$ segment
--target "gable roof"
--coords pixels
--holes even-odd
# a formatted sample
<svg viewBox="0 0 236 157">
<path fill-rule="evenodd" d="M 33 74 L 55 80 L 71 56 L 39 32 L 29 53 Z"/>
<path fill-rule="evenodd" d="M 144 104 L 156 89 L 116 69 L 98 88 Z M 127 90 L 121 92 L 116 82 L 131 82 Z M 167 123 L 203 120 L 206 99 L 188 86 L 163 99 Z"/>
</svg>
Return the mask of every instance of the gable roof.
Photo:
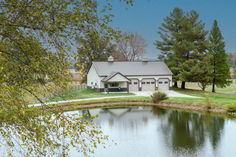
<svg viewBox="0 0 236 157">
<path fill-rule="evenodd" d="M 93 62 L 94 68 L 95 66 L 96 71 L 99 76 L 108 76 L 114 73 L 115 72 L 119 72 L 124 75 L 132 76 L 142 75 L 172 75 L 172 73 L 169 69 L 164 62 L 158 61 L 150 61 L 146 62 L 140 61 L 133 62 L 123 61 L 119 61 L 117 62 Z"/>
<path fill-rule="evenodd" d="M 126 79 L 128 80 L 126 81 L 130 81 L 130 80 L 119 72 L 112 72 L 111 74 L 101 80 L 104 82 L 107 82 L 108 81 L 117 75 L 120 75 Z"/>
</svg>

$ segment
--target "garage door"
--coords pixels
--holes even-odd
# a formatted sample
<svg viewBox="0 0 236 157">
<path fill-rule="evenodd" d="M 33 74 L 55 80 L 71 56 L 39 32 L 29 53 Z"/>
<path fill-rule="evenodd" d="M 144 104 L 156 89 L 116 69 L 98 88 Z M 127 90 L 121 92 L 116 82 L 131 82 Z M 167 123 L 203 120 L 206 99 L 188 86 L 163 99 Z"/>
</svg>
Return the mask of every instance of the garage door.
<svg viewBox="0 0 236 157">
<path fill-rule="evenodd" d="M 135 79 L 132 80 L 131 78 L 131 81 L 129 85 L 129 91 L 138 91 L 139 87 L 138 84 L 138 80 L 133 80 Z"/>
<path fill-rule="evenodd" d="M 155 91 L 155 79 L 143 79 L 142 82 L 142 91 Z"/>
<path fill-rule="evenodd" d="M 167 79 L 159 79 L 158 82 L 158 90 L 161 91 L 165 91 L 169 90 L 169 80 Z"/>
</svg>

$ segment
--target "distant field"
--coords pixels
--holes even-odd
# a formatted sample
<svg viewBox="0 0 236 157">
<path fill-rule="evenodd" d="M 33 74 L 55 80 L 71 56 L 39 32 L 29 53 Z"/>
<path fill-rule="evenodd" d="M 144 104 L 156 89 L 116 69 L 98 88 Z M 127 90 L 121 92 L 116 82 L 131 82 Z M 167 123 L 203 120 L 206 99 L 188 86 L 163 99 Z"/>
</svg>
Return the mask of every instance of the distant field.
<svg viewBox="0 0 236 157">
<path fill-rule="evenodd" d="M 233 83 L 229 86 L 224 88 L 220 88 L 216 87 L 216 93 L 232 94 L 234 94 L 232 95 L 236 94 L 236 80 L 233 80 Z M 189 89 L 194 89 L 201 90 L 201 88 L 197 85 L 199 84 L 195 83 L 187 82 L 186 84 L 186 88 Z M 210 91 L 212 90 L 212 86 L 210 85 L 211 86 L 207 86 L 206 91 Z M 182 86 L 181 85 L 181 82 L 178 82 L 178 87 Z"/>
</svg>

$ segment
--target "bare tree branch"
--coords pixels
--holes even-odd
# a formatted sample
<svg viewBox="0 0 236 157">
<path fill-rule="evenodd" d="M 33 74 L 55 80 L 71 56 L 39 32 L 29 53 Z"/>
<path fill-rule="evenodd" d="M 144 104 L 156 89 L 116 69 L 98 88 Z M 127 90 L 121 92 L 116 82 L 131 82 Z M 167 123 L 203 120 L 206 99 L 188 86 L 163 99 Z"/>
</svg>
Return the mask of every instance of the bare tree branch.
<svg viewBox="0 0 236 157">
<path fill-rule="evenodd" d="M 130 61 L 134 61 L 140 59 L 141 56 L 145 53 L 146 53 L 146 49 L 147 45 L 143 37 L 141 36 L 137 33 L 124 33 L 122 38 L 118 44 L 118 48 L 121 53 L 122 53 L 126 60 Z"/>
</svg>

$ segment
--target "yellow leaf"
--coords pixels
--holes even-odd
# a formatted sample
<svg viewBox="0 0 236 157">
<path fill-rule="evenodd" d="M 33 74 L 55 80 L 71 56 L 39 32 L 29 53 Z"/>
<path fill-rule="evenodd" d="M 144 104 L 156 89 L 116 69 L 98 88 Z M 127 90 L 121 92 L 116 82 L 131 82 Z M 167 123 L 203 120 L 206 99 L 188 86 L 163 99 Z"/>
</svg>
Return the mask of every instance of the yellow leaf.
<svg viewBox="0 0 236 157">
<path fill-rule="evenodd" d="M 22 108 L 21 111 L 20 111 L 23 116 L 25 113 L 25 112 Z"/>
</svg>

